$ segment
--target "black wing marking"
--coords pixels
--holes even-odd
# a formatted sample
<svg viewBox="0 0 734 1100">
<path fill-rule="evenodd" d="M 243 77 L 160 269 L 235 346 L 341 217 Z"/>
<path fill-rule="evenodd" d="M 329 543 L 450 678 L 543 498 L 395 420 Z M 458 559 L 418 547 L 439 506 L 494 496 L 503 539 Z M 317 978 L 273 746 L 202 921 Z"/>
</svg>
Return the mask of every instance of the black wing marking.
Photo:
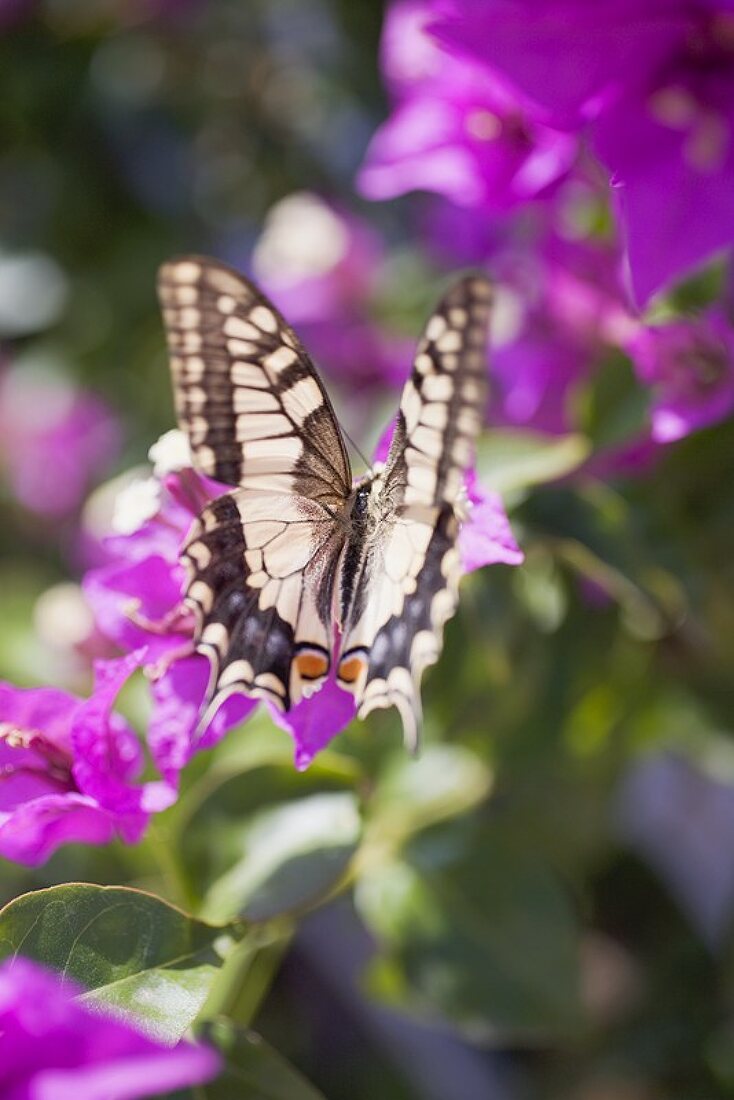
<svg viewBox="0 0 734 1100">
<path fill-rule="evenodd" d="M 160 267 L 158 289 L 166 329 L 177 417 L 190 442 L 195 466 L 203 473 L 225 483 L 255 489 L 299 494 L 334 507 L 340 506 L 350 491 L 352 476 L 346 448 L 330 401 L 305 349 L 274 306 L 244 277 L 215 260 L 194 256 L 173 260 Z"/>
</svg>

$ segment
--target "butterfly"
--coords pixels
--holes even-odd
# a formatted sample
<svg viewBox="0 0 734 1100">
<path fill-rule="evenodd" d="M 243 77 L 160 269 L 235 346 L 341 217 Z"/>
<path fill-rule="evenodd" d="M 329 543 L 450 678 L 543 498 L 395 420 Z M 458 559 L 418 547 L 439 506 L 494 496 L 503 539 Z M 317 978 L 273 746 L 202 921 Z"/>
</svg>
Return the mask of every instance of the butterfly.
<svg viewBox="0 0 734 1100">
<path fill-rule="evenodd" d="M 387 459 L 355 482 L 342 433 L 327 393 L 303 345 L 272 303 L 248 279 L 214 259 L 185 255 L 161 266 L 157 288 L 166 330 L 178 423 L 188 438 L 195 470 L 235 488 L 207 504 L 187 537 L 181 556 L 187 574 L 185 600 L 196 617 L 195 646 L 211 663 L 207 714 L 235 692 L 266 699 L 285 712 L 318 689 L 332 672 L 341 688 L 353 694 L 360 718 L 377 708 L 395 706 L 401 717 L 407 746 L 416 746 L 421 722 L 420 682 L 424 669 L 439 659 L 444 625 L 456 610 L 461 563 L 457 539 L 465 509 L 462 490 L 484 414 L 487 387 L 486 344 L 492 289 L 483 275 L 463 276 L 449 289 L 426 324 L 400 404 Z"/>
</svg>

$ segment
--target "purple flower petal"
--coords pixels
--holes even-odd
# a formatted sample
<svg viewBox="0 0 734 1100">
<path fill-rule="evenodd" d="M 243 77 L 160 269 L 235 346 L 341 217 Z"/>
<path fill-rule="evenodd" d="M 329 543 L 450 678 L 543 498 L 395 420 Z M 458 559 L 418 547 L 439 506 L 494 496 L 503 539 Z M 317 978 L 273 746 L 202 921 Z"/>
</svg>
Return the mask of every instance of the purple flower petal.
<svg viewBox="0 0 734 1100">
<path fill-rule="evenodd" d="M 112 840 L 116 831 L 116 821 L 91 798 L 71 791 L 38 796 L 37 790 L 31 799 L 18 806 L 9 814 L 0 811 L 0 854 L 6 859 L 29 866 L 35 866 L 44 862 L 61 846 L 69 843 L 106 844 Z"/>
<path fill-rule="evenodd" d="M 693 318 L 657 326 L 641 327 L 627 348 L 639 376 L 653 390 L 652 435 L 656 443 L 673 442 L 698 429 L 721 420 L 734 411 L 734 329 L 721 310 L 713 310 Z"/>
<path fill-rule="evenodd" d="M 121 659 L 97 663 L 97 686 L 91 698 L 84 701 L 51 688 L 20 689 L 0 684 L 0 855 L 32 866 L 45 861 L 62 844 L 77 842 L 103 845 L 118 833 L 128 842 L 137 842 L 151 813 L 167 808 L 176 796 L 169 783 L 156 782 L 134 785 L 143 761 L 141 746 L 132 730 L 112 710 L 114 699 L 127 677 L 146 660 L 147 651 L 144 647 Z"/>
<path fill-rule="evenodd" d="M 462 525 L 459 536 L 459 547 L 464 571 L 469 572 L 487 565 L 501 563 L 518 566 L 524 559 L 524 554 L 515 541 L 500 495 L 481 486 L 473 475 L 468 481 L 468 494 L 471 506 L 467 520 Z"/>
<path fill-rule="evenodd" d="M 213 1049 L 182 1042 L 172 1049 L 159 1044 L 119 1018 L 88 1010 L 75 998 L 82 991 L 72 983 L 21 957 L 0 966 L 0 1093 L 7 1100 L 127 1100 L 161 1094 L 205 1082 L 216 1075 L 221 1061 Z"/>
<path fill-rule="evenodd" d="M 147 652 L 144 648 L 121 658 L 95 662 L 95 689 L 93 695 L 80 706 L 72 721 L 72 740 L 75 756 L 73 773 L 80 790 L 93 797 L 104 807 L 116 815 L 121 834 L 127 842 L 132 843 L 139 839 L 147 823 L 149 809 L 161 810 L 175 801 L 176 793 L 168 784 L 155 781 L 136 787 L 129 782 L 139 773 L 142 763 L 142 749 L 134 733 L 126 724 L 111 714 L 115 699 L 124 683 L 146 658 Z"/>
<path fill-rule="evenodd" d="M 493 372 L 497 388 L 493 412 L 494 419 L 506 424 L 532 427 L 537 430 L 562 435 L 572 429 L 569 420 L 569 400 L 574 384 L 588 374 L 590 363 L 587 349 L 569 339 L 567 333 L 538 325 L 531 318 L 526 328 L 513 342 L 494 350 L 493 355 Z"/>
<path fill-rule="evenodd" d="M 197 735 L 197 729 L 210 676 L 210 663 L 204 655 L 193 655 L 174 662 L 163 675 L 152 683 L 154 706 L 148 730 L 148 742 L 156 765 L 166 781 L 175 787 L 180 772 L 195 752 L 212 747 L 221 740 L 228 731 L 246 719 L 259 702 L 241 694 L 234 694 L 220 706 L 206 728 Z"/>
<path fill-rule="evenodd" d="M 115 833 L 115 819 L 91 797 L 77 789 L 72 779 L 73 755 L 70 727 L 80 707 L 80 700 L 56 689 L 46 688 L 22 690 L 3 683 L 0 687 L 0 768 L 2 775 L 0 786 L 0 854 L 5 858 L 33 866 L 44 861 L 62 844 L 76 842 L 99 844 L 108 842 Z"/>
<path fill-rule="evenodd" d="M 593 5 L 581 0 L 457 0 L 446 17 L 437 19 L 431 29 L 439 41 L 471 59 L 483 62 L 502 73 L 543 112 L 543 117 L 558 126 L 571 128 L 596 115 L 625 81 L 641 81 L 675 50 L 690 30 L 690 6 L 683 0 L 649 0 L 642 6 L 638 0 L 596 0 Z"/>
<path fill-rule="evenodd" d="M 298 771 L 305 770 L 321 750 L 355 718 L 356 712 L 354 697 L 348 692 L 339 687 L 333 671 L 318 691 L 308 698 L 303 699 L 286 714 L 270 707 L 275 723 L 292 736 L 295 748 L 294 764 Z"/>
<path fill-rule="evenodd" d="M 734 79 L 732 75 L 725 112 L 712 110 L 691 121 L 690 127 L 666 125 L 654 116 L 650 102 L 627 96 L 595 122 L 593 145 L 611 174 L 621 220 L 625 230 L 631 277 L 636 299 L 643 306 L 654 293 L 667 286 L 734 241 Z"/>
<path fill-rule="evenodd" d="M 26 508 L 49 518 L 62 518 L 76 510 L 93 480 L 106 470 L 119 452 L 121 440 L 120 426 L 106 405 L 96 397 L 55 377 L 47 378 L 16 368 L 0 376 L 0 450 L 14 493 Z"/>
<path fill-rule="evenodd" d="M 627 245 L 632 283 L 638 299 L 643 305 L 651 295 L 732 242 L 734 231 L 734 58 L 731 5 L 713 0 L 648 0 L 642 7 L 634 0 L 602 0 L 592 5 L 576 0 L 496 0 L 490 5 L 474 0 L 457 0 L 452 14 L 440 23 L 436 32 L 440 40 L 467 54 L 472 65 L 479 59 L 498 70 L 537 105 L 536 116 L 555 125 L 580 128 L 586 122 L 591 144 L 610 173 Z"/>
<path fill-rule="evenodd" d="M 435 192 L 462 206 L 504 210 L 537 195 L 567 172 L 576 157 L 576 141 L 570 135 L 544 127 L 523 117 L 517 105 L 508 110 L 495 88 L 490 74 L 480 74 L 473 92 L 440 84 L 402 103 L 374 136 L 358 178 L 358 187 L 367 198 L 382 200 L 414 190 Z"/>
<path fill-rule="evenodd" d="M 0 683 L 0 725 L 5 724 L 17 727 L 22 730 L 35 730 L 43 733 L 44 739 L 63 751 L 70 751 L 70 737 L 69 728 L 71 719 L 79 704 L 79 699 L 59 689 L 44 687 L 32 690 L 21 690 L 9 684 Z"/>
<path fill-rule="evenodd" d="M 171 645 L 171 633 L 157 635 L 135 623 L 134 612 L 142 619 L 155 623 L 161 621 L 181 604 L 184 572 L 180 566 L 156 554 L 127 562 L 113 564 L 89 571 L 83 580 L 83 591 L 94 613 L 97 625 L 104 635 L 125 650 L 148 644 L 155 651 L 168 649 Z M 178 644 L 184 639 L 177 635 Z"/>
</svg>

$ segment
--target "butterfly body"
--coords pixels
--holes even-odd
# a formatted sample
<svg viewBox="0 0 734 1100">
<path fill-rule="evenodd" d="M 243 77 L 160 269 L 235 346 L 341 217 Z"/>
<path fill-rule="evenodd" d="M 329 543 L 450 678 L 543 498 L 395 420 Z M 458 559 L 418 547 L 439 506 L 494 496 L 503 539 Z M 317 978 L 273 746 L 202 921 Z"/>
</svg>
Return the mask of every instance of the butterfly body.
<svg viewBox="0 0 734 1100">
<path fill-rule="evenodd" d="M 210 710 L 235 691 L 261 697 L 285 711 L 317 690 L 332 673 L 340 687 L 354 695 L 360 717 L 377 707 L 395 705 L 401 714 L 408 743 L 415 744 L 420 723 L 419 682 L 423 669 L 439 657 L 443 625 L 455 609 L 461 569 L 457 541 L 462 515 L 462 488 L 480 426 L 486 394 L 486 333 L 491 294 L 485 279 L 465 276 L 448 292 L 427 325 L 402 397 L 388 458 L 355 483 L 341 432 L 324 387 L 294 332 L 252 284 L 226 266 L 202 257 L 185 257 L 161 268 L 159 290 L 167 332 L 178 420 L 190 440 L 194 465 L 200 472 L 236 487 L 205 506 L 181 553 L 187 572 L 186 599 L 197 617 L 196 644 L 211 662 Z"/>
</svg>

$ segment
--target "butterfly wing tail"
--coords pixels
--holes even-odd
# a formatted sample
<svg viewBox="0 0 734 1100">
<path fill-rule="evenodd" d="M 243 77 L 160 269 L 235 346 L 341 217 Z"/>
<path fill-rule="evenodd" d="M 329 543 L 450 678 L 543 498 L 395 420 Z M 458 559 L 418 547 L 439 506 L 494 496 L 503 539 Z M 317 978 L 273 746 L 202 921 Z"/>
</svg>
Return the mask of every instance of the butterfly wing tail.
<svg viewBox="0 0 734 1100">
<path fill-rule="evenodd" d="M 420 737 L 421 723 L 420 681 L 425 668 L 436 662 L 441 650 L 444 624 L 455 612 L 461 573 L 460 557 L 456 547 L 458 524 L 453 508 L 446 505 L 440 508 L 403 506 L 381 550 L 382 566 L 371 571 L 364 615 L 347 628 L 338 669 L 339 683 L 355 694 L 360 718 L 376 709 L 395 705 L 402 719 L 405 743 L 409 750 L 416 751 Z"/>
</svg>

